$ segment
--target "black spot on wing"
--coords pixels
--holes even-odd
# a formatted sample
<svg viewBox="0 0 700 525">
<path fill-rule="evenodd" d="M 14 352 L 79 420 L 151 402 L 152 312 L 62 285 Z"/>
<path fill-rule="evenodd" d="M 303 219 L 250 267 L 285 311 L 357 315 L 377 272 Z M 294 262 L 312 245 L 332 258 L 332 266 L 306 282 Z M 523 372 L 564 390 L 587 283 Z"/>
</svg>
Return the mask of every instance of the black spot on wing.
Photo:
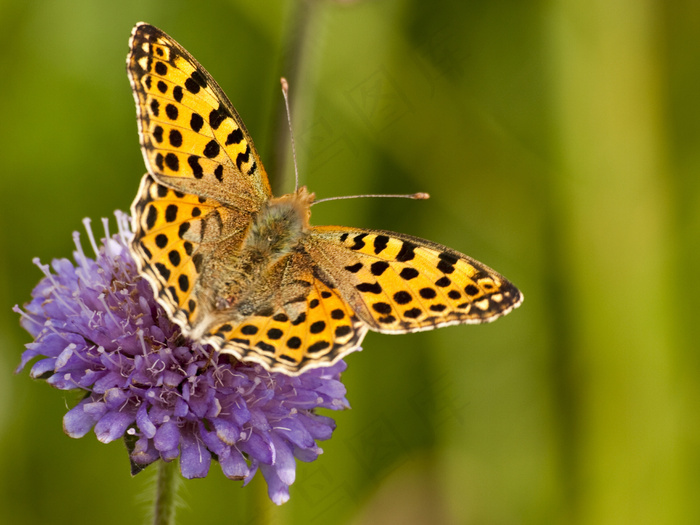
<svg viewBox="0 0 700 525">
<path fill-rule="evenodd" d="M 178 251 L 176 250 L 171 250 L 168 255 L 168 257 L 172 265 L 175 267 L 179 266 L 181 262 L 181 257 Z"/>
<path fill-rule="evenodd" d="M 356 289 L 361 292 L 376 294 L 382 293 L 382 288 L 380 284 L 375 282 L 376 283 L 361 283 L 356 285 Z"/>
<path fill-rule="evenodd" d="M 445 252 L 443 252 L 438 255 L 439 261 L 437 265 L 437 268 L 446 274 L 452 274 L 455 270 L 454 266 L 459 259 L 455 255 Z"/>
<path fill-rule="evenodd" d="M 162 249 L 166 247 L 168 243 L 168 239 L 167 236 L 161 233 L 156 236 L 155 241 L 157 246 Z"/>
<path fill-rule="evenodd" d="M 177 120 L 179 113 L 179 112 L 176 106 L 172 104 L 167 104 L 165 108 L 166 113 L 167 117 L 171 120 Z"/>
<path fill-rule="evenodd" d="M 470 296 L 474 296 L 479 294 L 479 290 L 475 285 L 471 284 L 470 284 L 465 287 L 465 293 Z"/>
<path fill-rule="evenodd" d="M 276 340 L 280 339 L 283 335 L 283 331 L 277 328 L 272 328 L 267 331 L 267 337 L 272 340 Z"/>
<path fill-rule="evenodd" d="M 352 330 L 350 326 L 346 325 L 340 325 L 342 326 L 338 326 L 335 330 L 335 336 L 338 337 L 342 337 L 349 334 Z"/>
<path fill-rule="evenodd" d="M 358 250 L 364 247 L 365 245 L 364 238 L 368 235 L 365 233 L 364 233 L 356 235 L 353 239 L 354 243 L 350 248 L 350 249 L 354 250 Z"/>
<path fill-rule="evenodd" d="M 357 263 L 353 265 L 345 266 L 345 268 L 348 272 L 353 273 L 357 273 L 363 266 L 364 265 L 360 262 Z"/>
<path fill-rule="evenodd" d="M 330 346 L 330 343 L 326 341 L 318 341 L 307 348 L 308 352 L 313 354 L 321 351 L 324 350 Z"/>
<path fill-rule="evenodd" d="M 239 171 L 242 171 L 242 166 L 249 161 L 250 155 L 251 150 L 249 145 L 247 145 L 245 152 L 239 153 L 236 158 L 236 165 Z"/>
<path fill-rule="evenodd" d="M 425 287 L 427 288 L 422 288 L 419 292 L 420 296 L 425 299 L 431 299 L 435 298 L 437 294 L 434 289 Z"/>
<path fill-rule="evenodd" d="M 255 335 L 258 331 L 258 327 L 257 327 L 253 325 L 244 325 L 241 329 L 241 333 L 245 335 Z"/>
<path fill-rule="evenodd" d="M 220 151 L 220 147 L 218 143 L 214 140 L 210 140 L 206 145 L 203 152 L 205 156 L 211 159 L 216 157 Z"/>
<path fill-rule="evenodd" d="M 166 282 L 169 280 L 171 273 L 169 269 L 163 264 L 159 262 L 154 264 L 158 272 L 163 278 Z"/>
<path fill-rule="evenodd" d="M 373 244 L 374 248 L 374 253 L 377 254 L 381 253 L 387 246 L 389 241 L 389 237 L 385 235 L 377 235 L 374 240 Z"/>
<path fill-rule="evenodd" d="M 399 252 L 396 257 L 396 261 L 405 262 L 414 259 L 415 255 L 415 250 L 417 247 L 417 245 L 409 241 L 403 241 L 402 246 Z"/>
<path fill-rule="evenodd" d="M 185 88 L 193 94 L 197 94 L 201 88 L 207 87 L 206 77 L 198 70 L 194 70 L 191 74 L 189 78 L 185 82 Z"/>
<path fill-rule="evenodd" d="M 171 171 L 177 172 L 179 169 L 179 160 L 176 154 L 169 152 L 165 157 L 165 163 Z"/>
<path fill-rule="evenodd" d="M 247 172 L 248 175 L 253 175 L 255 172 L 257 168 L 257 165 L 255 161 L 254 160 L 250 168 Z"/>
<path fill-rule="evenodd" d="M 240 143 L 244 137 L 241 128 L 237 128 L 229 133 L 225 142 L 225 145 L 236 144 Z"/>
<path fill-rule="evenodd" d="M 171 129 L 170 133 L 169 134 L 169 141 L 172 146 L 178 148 L 182 145 L 183 140 L 182 135 L 177 129 Z"/>
<path fill-rule="evenodd" d="M 167 222 L 173 222 L 175 221 L 177 217 L 178 208 L 175 204 L 171 204 L 167 206 L 165 214 L 165 218 Z"/>
<path fill-rule="evenodd" d="M 264 352 L 275 354 L 275 347 L 269 344 L 262 341 L 258 341 L 255 346 Z"/>
<path fill-rule="evenodd" d="M 443 276 L 435 282 L 436 285 L 440 287 L 446 287 L 450 285 L 451 281 L 447 276 Z"/>
<path fill-rule="evenodd" d="M 202 116 L 197 113 L 193 112 L 190 121 L 190 126 L 193 131 L 198 132 L 200 131 L 203 126 L 204 122 Z"/>
<path fill-rule="evenodd" d="M 224 107 L 220 104 L 219 108 L 215 109 L 212 109 L 209 115 L 209 123 L 213 130 L 217 130 L 221 124 L 226 118 L 228 114 Z"/>
<path fill-rule="evenodd" d="M 154 228 L 158 215 L 158 211 L 154 205 L 150 205 L 146 217 L 146 225 L 149 230 Z"/>
<path fill-rule="evenodd" d="M 407 267 L 402 269 L 399 275 L 405 280 L 411 280 L 417 277 L 418 277 L 419 273 L 415 268 Z"/>
<path fill-rule="evenodd" d="M 296 349 L 300 348 L 301 344 L 301 340 L 298 336 L 294 336 L 287 340 L 286 344 L 288 348 L 292 349 Z"/>
<path fill-rule="evenodd" d="M 188 158 L 188 163 L 192 171 L 195 178 L 200 179 L 203 177 L 203 168 L 199 163 L 200 157 L 191 154 Z"/>
<path fill-rule="evenodd" d="M 186 274 L 181 274 L 178 278 L 178 284 L 182 292 L 187 292 L 189 288 L 189 279 Z"/>
<path fill-rule="evenodd" d="M 417 308 L 413 308 L 404 312 L 404 317 L 415 319 L 421 316 L 421 310 Z"/>
<path fill-rule="evenodd" d="M 391 313 L 392 310 L 391 306 L 387 303 L 383 302 L 373 303 L 372 308 L 378 313 L 383 314 L 387 314 Z"/>
<path fill-rule="evenodd" d="M 371 273 L 376 276 L 379 276 L 383 274 L 385 270 L 389 267 L 389 263 L 388 263 L 384 261 L 375 261 L 370 267 Z"/>
<path fill-rule="evenodd" d="M 326 327 L 326 323 L 324 321 L 320 320 L 315 322 L 310 325 L 309 329 L 310 333 L 315 334 L 321 333 L 325 328 Z"/>
<path fill-rule="evenodd" d="M 397 304 L 403 305 L 408 303 L 412 301 L 412 297 L 409 292 L 404 291 L 400 291 L 395 293 L 393 297 Z"/>
</svg>

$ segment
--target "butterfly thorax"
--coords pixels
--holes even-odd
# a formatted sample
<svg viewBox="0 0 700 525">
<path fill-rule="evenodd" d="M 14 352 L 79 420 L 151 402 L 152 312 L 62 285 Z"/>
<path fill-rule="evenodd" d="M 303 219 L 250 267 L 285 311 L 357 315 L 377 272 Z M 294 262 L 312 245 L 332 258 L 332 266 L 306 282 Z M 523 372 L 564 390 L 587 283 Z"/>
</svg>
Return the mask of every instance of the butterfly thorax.
<svg viewBox="0 0 700 525">
<path fill-rule="evenodd" d="M 297 272 L 300 265 L 304 267 L 308 258 L 300 250 L 309 228 L 310 206 L 315 196 L 302 187 L 296 192 L 266 201 L 252 218 L 239 246 L 230 239 L 223 242 L 217 251 L 218 258 L 209 262 L 201 278 L 201 315 L 195 327 L 196 333 L 218 322 L 223 318 L 241 320 L 249 316 L 289 308 L 284 306 L 307 290 L 297 282 L 290 282 L 290 274 Z"/>
<path fill-rule="evenodd" d="M 309 193 L 305 187 L 301 187 L 297 192 L 268 200 L 255 216 L 244 242 L 244 258 L 248 258 L 253 262 L 273 264 L 282 257 L 292 252 L 299 244 L 309 227 L 310 207 L 315 195 Z"/>
</svg>

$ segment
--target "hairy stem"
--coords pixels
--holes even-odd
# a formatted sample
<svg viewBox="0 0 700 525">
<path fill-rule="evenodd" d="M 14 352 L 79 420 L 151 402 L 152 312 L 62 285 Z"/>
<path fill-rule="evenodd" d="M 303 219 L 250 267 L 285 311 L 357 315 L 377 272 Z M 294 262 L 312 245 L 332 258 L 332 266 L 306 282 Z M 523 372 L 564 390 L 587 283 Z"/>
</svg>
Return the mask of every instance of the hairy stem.
<svg viewBox="0 0 700 525">
<path fill-rule="evenodd" d="M 166 462 L 162 460 L 158 462 L 158 468 L 156 490 L 154 501 L 154 508 L 153 525 L 175 525 L 175 513 L 176 497 L 178 482 L 178 476 L 177 461 Z"/>
</svg>

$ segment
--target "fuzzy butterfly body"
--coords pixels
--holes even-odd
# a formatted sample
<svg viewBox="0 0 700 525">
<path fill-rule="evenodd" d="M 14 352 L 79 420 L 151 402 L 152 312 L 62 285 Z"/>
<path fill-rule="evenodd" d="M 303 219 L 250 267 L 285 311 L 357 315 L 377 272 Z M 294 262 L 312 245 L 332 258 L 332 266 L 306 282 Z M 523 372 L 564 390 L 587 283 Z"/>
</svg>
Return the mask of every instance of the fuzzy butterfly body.
<svg viewBox="0 0 700 525">
<path fill-rule="evenodd" d="M 132 31 L 127 67 L 137 107 L 140 142 L 147 169 L 132 207 L 135 234 L 131 248 L 141 274 L 152 284 L 158 301 L 187 336 L 243 360 L 259 363 L 269 370 L 294 375 L 314 367 L 327 366 L 358 348 L 368 329 L 386 333 L 408 333 L 452 324 L 490 322 L 520 305 L 523 296 L 507 279 L 474 259 L 441 245 L 407 235 L 384 231 L 331 226 L 309 226 L 310 209 L 314 196 L 303 187 L 291 194 L 274 198 L 256 148 L 238 114 L 214 79 L 185 49 L 159 29 L 140 22 Z"/>
</svg>

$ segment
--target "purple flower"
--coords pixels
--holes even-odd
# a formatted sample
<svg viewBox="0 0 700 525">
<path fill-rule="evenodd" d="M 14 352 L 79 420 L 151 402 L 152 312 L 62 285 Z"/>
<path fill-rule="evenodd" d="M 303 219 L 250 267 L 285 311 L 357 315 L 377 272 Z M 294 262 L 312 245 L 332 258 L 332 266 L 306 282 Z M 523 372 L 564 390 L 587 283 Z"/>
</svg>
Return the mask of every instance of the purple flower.
<svg viewBox="0 0 700 525">
<path fill-rule="evenodd" d="M 53 260 L 51 267 L 35 262 L 46 275 L 32 292 L 32 300 L 22 309 L 14 307 L 21 316 L 21 324 L 35 340 L 27 345 L 17 372 L 38 356 L 29 374 L 61 390 L 83 389 L 87 396 L 63 417 L 64 430 L 70 437 L 83 437 L 92 427 L 99 441 L 107 443 L 123 437 L 128 447 L 133 474 L 159 459 L 170 461 L 179 457 L 181 473 L 186 478 L 205 477 L 214 458 L 228 478 L 250 481 L 259 468 L 267 482 L 269 496 L 277 505 L 289 500 L 289 487 L 295 480 L 295 459 L 313 462 L 322 451 L 315 441 L 329 439 L 336 425 L 332 419 L 315 413 L 317 407 L 335 410 L 350 408 L 339 376 L 346 366 L 342 360 L 330 367 L 314 369 L 295 378 L 267 371 L 258 365 L 238 362 L 229 356 L 212 354 L 211 349 L 185 338 L 154 299 L 150 285 L 138 275 L 127 244 L 130 237 L 129 216 L 117 212 L 118 234 L 109 236 L 107 220 L 103 219 L 106 237 L 98 249 L 87 218 L 84 223 L 97 259 L 87 258 L 81 246 L 78 232 L 74 233 L 76 264 L 66 259 Z"/>
</svg>

